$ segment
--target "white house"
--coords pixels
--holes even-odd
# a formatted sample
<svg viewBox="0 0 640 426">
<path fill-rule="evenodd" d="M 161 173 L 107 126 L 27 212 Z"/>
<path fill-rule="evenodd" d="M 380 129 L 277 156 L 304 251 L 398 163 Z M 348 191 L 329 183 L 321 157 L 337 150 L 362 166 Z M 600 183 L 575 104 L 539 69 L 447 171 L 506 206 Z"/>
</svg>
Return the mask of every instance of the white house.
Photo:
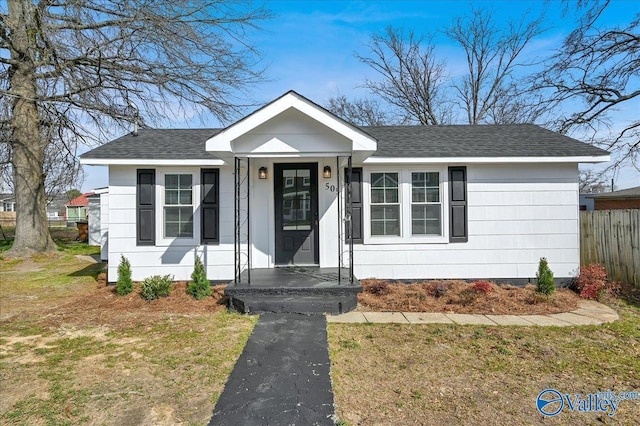
<svg viewBox="0 0 640 426">
<path fill-rule="evenodd" d="M 609 161 L 608 152 L 531 124 L 354 127 L 296 92 L 289 92 L 225 129 L 141 129 L 137 135 L 128 134 L 82 155 L 81 164 L 109 166 L 108 241 L 109 281 L 115 281 L 121 254 L 130 260 L 135 281 L 156 274 L 173 274 L 176 280 L 189 280 L 196 255 L 202 257 L 210 280 L 232 280 L 242 271 L 294 265 L 317 266 L 323 268 L 350 267 L 357 278 L 419 279 L 482 278 L 522 282 L 534 278 L 540 257 L 546 257 L 557 278 L 569 277 L 579 266 L 578 164 Z"/>
</svg>

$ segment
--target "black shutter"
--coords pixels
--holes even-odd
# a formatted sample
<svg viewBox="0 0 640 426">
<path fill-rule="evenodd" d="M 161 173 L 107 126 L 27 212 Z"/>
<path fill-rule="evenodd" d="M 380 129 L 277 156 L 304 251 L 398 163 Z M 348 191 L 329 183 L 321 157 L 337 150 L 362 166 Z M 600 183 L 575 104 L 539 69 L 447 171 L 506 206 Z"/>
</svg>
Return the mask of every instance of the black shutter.
<svg viewBox="0 0 640 426">
<path fill-rule="evenodd" d="M 363 217 L 362 194 L 362 168 L 352 168 L 352 183 L 350 183 L 352 203 L 352 217 L 351 217 L 353 229 L 353 244 L 363 244 Z M 345 182 L 349 185 L 349 170 L 345 168 Z M 350 241 L 350 239 L 348 223 L 346 223 L 345 235 L 347 236 L 347 241 Z M 346 211 L 349 202 L 348 198 L 346 201 L 347 205 L 344 210 Z"/>
<path fill-rule="evenodd" d="M 201 243 L 219 243 L 219 169 L 201 169 L 201 176 L 202 200 L 200 207 L 201 211 Z"/>
<path fill-rule="evenodd" d="M 449 199 L 450 213 L 449 217 L 450 225 L 450 243 L 468 242 L 467 209 L 467 171 L 465 166 L 457 166 L 455 167 L 449 167 Z"/>
<path fill-rule="evenodd" d="M 137 245 L 155 245 L 155 169 L 137 169 L 137 182 L 136 195 L 137 199 L 136 210 L 136 241 Z"/>
</svg>

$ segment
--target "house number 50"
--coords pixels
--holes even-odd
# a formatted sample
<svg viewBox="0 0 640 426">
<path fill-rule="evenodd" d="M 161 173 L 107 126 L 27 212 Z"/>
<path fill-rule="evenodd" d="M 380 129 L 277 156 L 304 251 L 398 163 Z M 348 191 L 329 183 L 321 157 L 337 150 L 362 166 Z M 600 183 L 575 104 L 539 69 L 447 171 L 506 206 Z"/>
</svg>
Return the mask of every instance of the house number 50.
<svg viewBox="0 0 640 426">
<path fill-rule="evenodd" d="M 326 191 L 335 192 L 336 192 L 336 186 L 332 184 L 326 183 L 325 188 Z"/>
</svg>

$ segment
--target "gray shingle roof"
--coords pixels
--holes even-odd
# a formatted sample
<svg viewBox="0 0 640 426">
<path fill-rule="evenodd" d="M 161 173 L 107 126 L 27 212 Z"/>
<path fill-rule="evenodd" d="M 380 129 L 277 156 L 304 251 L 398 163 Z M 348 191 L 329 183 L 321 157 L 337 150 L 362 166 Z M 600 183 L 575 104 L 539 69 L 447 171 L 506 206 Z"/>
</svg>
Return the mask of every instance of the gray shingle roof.
<svg viewBox="0 0 640 426">
<path fill-rule="evenodd" d="M 137 136 L 127 134 L 108 143 L 81 155 L 82 159 L 208 159 L 218 159 L 215 155 L 205 151 L 205 140 L 218 133 L 221 129 L 140 129 Z"/>
<path fill-rule="evenodd" d="M 634 187 L 626 189 L 610 192 L 595 194 L 591 194 L 587 195 L 588 198 L 607 199 L 635 198 L 640 198 L 640 186 L 636 186 L 638 187 Z"/>
<path fill-rule="evenodd" d="M 514 124 L 512 125 L 474 125 L 416 126 L 384 126 L 364 127 L 360 128 L 378 141 L 378 149 L 374 156 L 379 157 L 435 158 L 450 157 L 551 157 L 594 156 L 608 155 L 606 151 L 532 124 Z M 87 159 L 212 159 L 218 158 L 205 150 L 205 141 L 222 129 L 140 129 L 138 136 L 126 135 L 86 153 L 80 157 Z"/>
<path fill-rule="evenodd" d="M 378 150 L 375 156 L 386 157 L 542 157 L 594 156 L 607 155 L 606 151 L 532 124 L 514 124 L 512 125 L 453 125 L 431 126 L 394 126 L 366 127 L 362 129 L 378 140 Z"/>
</svg>

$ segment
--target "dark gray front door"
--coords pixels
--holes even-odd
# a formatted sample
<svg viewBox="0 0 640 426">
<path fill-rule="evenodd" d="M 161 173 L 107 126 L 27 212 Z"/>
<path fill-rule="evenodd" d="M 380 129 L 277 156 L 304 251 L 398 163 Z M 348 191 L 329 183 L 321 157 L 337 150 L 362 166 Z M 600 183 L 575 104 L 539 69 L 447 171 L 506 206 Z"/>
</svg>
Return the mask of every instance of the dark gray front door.
<svg viewBox="0 0 640 426">
<path fill-rule="evenodd" d="M 275 222 L 275 261 L 276 265 L 311 265 L 318 264 L 318 205 L 317 182 L 317 163 L 295 163 L 291 164 L 274 164 Z"/>
</svg>

